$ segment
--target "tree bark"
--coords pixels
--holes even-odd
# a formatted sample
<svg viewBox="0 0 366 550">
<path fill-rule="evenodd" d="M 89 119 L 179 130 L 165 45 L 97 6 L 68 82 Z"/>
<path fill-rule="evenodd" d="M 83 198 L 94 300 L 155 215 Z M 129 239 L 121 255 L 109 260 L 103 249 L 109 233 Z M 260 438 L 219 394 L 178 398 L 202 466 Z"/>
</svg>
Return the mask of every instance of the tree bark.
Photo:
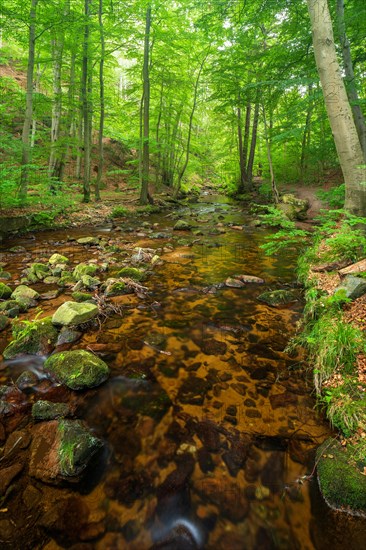
<svg viewBox="0 0 366 550">
<path fill-rule="evenodd" d="M 255 155 L 256 146 L 257 138 L 257 134 L 259 118 L 259 87 L 257 90 L 255 107 L 254 110 L 253 122 L 252 131 L 251 143 L 248 162 L 247 169 L 248 187 L 250 190 L 253 186 L 252 180 L 253 178 L 253 170 Z"/>
<path fill-rule="evenodd" d="M 310 139 L 310 129 L 312 113 L 313 109 L 312 92 L 312 82 L 308 86 L 308 97 L 309 103 L 306 116 L 305 125 L 302 138 L 301 150 L 300 165 L 300 179 L 302 183 L 304 183 L 307 167 L 306 159 L 307 157 L 306 150 L 309 145 Z"/>
<path fill-rule="evenodd" d="M 343 66 L 344 66 L 346 84 L 346 88 L 350 102 L 356 127 L 364 157 L 364 161 L 366 162 L 366 123 L 360 104 L 356 83 L 353 65 L 350 48 L 350 44 L 346 32 L 344 10 L 344 0 L 337 0 L 337 13 L 338 29 L 342 51 Z"/>
<path fill-rule="evenodd" d="M 265 138 L 267 153 L 267 157 L 269 165 L 270 174 L 271 182 L 271 186 L 273 199 L 275 204 L 279 204 L 279 195 L 275 180 L 274 170 L 273 165 L 271 152 L 271 148 L 270 137 L 268 134 L 268 128 L 266 118 L 266 113 L 264 105 L 262 107 L 263 117 L 263 121 Z"/>
<path fill-rule="evenodd" d="M 104 123 L 105 113 L 104 83 L 104 69 L 105 47 L 105 43 L 103 19 L 103 0 L 99 0 L 98 19 L 99 23 L 101 50 L 101 55 L 99 67 L 99 76 L 100 98 L 100 115 L 99 124 L 98 147 L 98 154 L 99 160 L 97 177 L 95 187 L 95 200 L 100 202 L 100 186 L 102 181 L 104 161 L 103 144 Z"/>
<path fill-rule="evenodd" d="M 27 82 L 26 87 L 26 108 L 22 134 L 22 146 L 21 173 L 18 197 L 22 205 L 26 200 L 29 182 L 30 141 L 30 131 L 33 114 L 33 85 L 35 58 L 36 28 L 36 13 L 38 0 L 32 0 L 31 4 L 30 13 L 29 35 L 28 50 Z"/>
<path fill-rule="evenodd" d="M 143 147 L 142 170 L 142 177 L 140 197 L 140 202 L 143 206 L 148 203 L 149 197 L 148 185 L 149 181 L 149 136 L 150 114 L 150 68 L 149 64 L 150 56 L 150 41 L 151 19 L 151 4 L 149 3 L 147 7 L 146 14 L 145 28 L 144 51 L 143 80 L 143 94 L 144 98 L 143 121 Z"/>
<path fill-rule="evenodd" d="M 350 213 L 361 216 L 366 217 L 366 179 L 363 154 L 351 110 L 336 53 L 332 24 L 327 0 L 307 0 L 313 35 L 313 40 L 315 59 L 321 82 L 326 108 L 332 131 L 346 187 L 346 194 L 345 207 Z"/>
<path fill-rule="evenodd" d="M 83 190 L 83 202 L 87 203 L 90 202 L 90 185 L 91 163 L 91 107 L 90 70 L 90 61 L 89 57 L 90 51 L 89 43 L 90 39 L 90 6 L 91 0 L 85 0 L 84 5 L 84 13 L 85 17 L 84 28 L 83 51 L 82 74 L 81 94 L 82 98 L 82 104 L 84 128 L 84 167 Z"/>
</svg>

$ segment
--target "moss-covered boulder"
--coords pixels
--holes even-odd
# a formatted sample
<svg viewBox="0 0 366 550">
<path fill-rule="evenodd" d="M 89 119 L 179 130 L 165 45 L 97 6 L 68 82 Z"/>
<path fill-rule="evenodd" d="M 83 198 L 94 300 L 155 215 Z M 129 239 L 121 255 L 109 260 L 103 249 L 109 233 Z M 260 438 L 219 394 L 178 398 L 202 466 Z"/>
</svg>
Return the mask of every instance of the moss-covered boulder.
<svg viewBox="0 0 366 550">
<path fill-rule="evenodd" d="M 78 481 L 93 456 L 103 445 L 102 441 L 94 436 L 90 432 L 80 421 L 59 419 L 38 424 L 33 428 L 29 470 L 29 475 L 47 483 L 58 484 L 64 480 L 73 482 Z"/>
<path fill-rule="evenodd" d="M 57 325 L 68 326 L 75 325 L 79 325 L 84 323 L 94 318 L 98 315 L 98 308 L 96 305 L 89 303 L 81 303 L 68 301 L 63 304 L 57 309 L 52 318 L 52 322 Z"/>
<path fill-rule="evenodd" d="M 10 298 L 10 297 L 12 293 L 12 289 L 7 285 L 1 282 L 0 283 L 0 299 L 5 299 Z"/>
<path fill-rule="evenodd" d="M 82 292 L 78 291 L 76 291 L 72 293 L 72 298 L 77 302 L 84 302 L 92 300 L 93 298 L 92 294 Z"/>
<path fill-rule="evenodd" d="M 284 194 L 280 199 L 280 203 L 278 204 L 278 208 L 283 211 L 288 218 L 292 220 L 304 220 L 307 216 L 307 212 L 309 208 L 309 201 L 305 199 L 300 199 L 289 193 L 290 194 Z"/>
<path fill-rule="evenodd" d="M 10 273 L 6 271 L 4 271 L 0 269 L 0 279 L 3 280 L 11 280 L 12 277 Z"/>
<path fill-rule="evenodd" d="M 81 390 L 86 388 L 90 388 L 98 386 L 104 382 L 108 377 L 109 373 L 109 369 L 106 363 L 92 353 L 84 350 L 75 350 L 56 353 L 48 358 L 44 365 L 44 369 L 54 377 L 61 383 L 74 390 Z"/>
<path fill-rule="evenodd" d="M 49 353 L 54 349 L 57 339 L 58 333 L 51 321 L 51 317 L 46 318 L 30 322 L 21 322 L 13 326 L 13 333 L 14 339 L 4 350 L 3 355 L 5 359 L 10 359 L 20 355 L 30 354 L 31 355 L 43 355 Z"/>
<path fill-rule="evenodd" d="M 40 400 L 33 404 L 32 409 L 32 417 L 36 420 L 40 421 L 51 420 L 58 418 L 67 416 L 71 412 L 67 403 L 55 403 L 48 401 Z"/>
<path fill-rule="evenodd" d="M 136 281 L 142 281 L 144 278 L 144 274 L 140 269 L 132 267 L 125 267 L 120 270 L 117 274 L 118 277 L 124 278 L 128 278 L 132 279 Z"/>
<path fill-rule="evenodd" d="M 297 300 L 298 298 L 296 291 L 292 290 L 277 290 L 265 292 L 258 296 L 257 300 L 263 302 L 269 305 L 275 307 L 288 304 L 293 302 Z"/>
<path fill-rule="evenodd" d="M 337 440 L 327 439 L 319 448 L 317 452 L 317 470 L 319 486 L 322 494 L 324 498 L 330 506 L 339 510 L 354 513 L 361 513 L 366 514 L 366 476 L 362 474 L 366 465 L 366 457 L 361 464 L 356 462 L 351 446 L 343 447 Z"/>
<path fill-rule="evenodd" d="M 0 314 L 0 332 L 6 328 L 9 322 L 9 321 L 8 317 L 2 314 Z"/>
<path fill-rule="evenodd" d="M 67 264 L 69 263 L 69 259 L 61 254 L 55 253 L 49 258 L 48 262 L 53 266 L 53 265 L 62 264 Z"/>
<path fill-rule="evenodd" d="M 25 299 L 36 300 L 39 298 L 39 293 L 31 288 L 25 285 L 20 285 L 12 292 L 11 296 L 12 300 L 16 300 L 16 301 Z"/>
<path fill-rule="evenodd" d="M 79 280 L 85 275 L 93 276 L 97 273 L 98 269 L 99 268 L 95 265 L 80 263 L 75 268 L 73 272 L 73 276 L 75 280 Z"/>
<path fill-rule="evenodd" d="M 184 220 L 178 220 L 174 226 L 173 229 L 175 230 L 184 231 L 188 231 L 192 229 L 192 225 L 188 222 Z"/>
<path fill-rule="evenodd" d="M 37 280 L 42 280 L 46 277 L 51 274 L 50 271 L 50 267 L 47 265 L 40 263 L 33 263 L 30 267 L 27 273 L 27 275 L 28 279 L 32 282 L 37 282 Z"/>
</svg>

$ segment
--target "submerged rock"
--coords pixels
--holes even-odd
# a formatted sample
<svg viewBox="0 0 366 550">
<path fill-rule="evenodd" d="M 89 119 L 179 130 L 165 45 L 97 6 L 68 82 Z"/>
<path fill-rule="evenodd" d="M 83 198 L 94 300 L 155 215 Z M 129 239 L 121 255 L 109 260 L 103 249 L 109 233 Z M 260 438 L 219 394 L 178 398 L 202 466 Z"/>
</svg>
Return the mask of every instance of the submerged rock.
<svg viewBox="0 0 366 550">
<path fill-rule="evenodd" d="M 321 493 L 326 501 L 331 507 L 341 511 L 366 514 L 366 476 L 361 471 L 352 454 L 352 446 L 342 447 L 339 442 L 334 439 L 328 439 L 319 447 L 316 455 L 318 480 Z M 364 460 L 362 467 L 364 469 Z"/>
<path fill-rule="evenodd" d="M 108 377 L 109 373 L 109 369 L 106 363 L 92 353 L 84 350 L 75 350 L 56 353 L 47 359 L 44 365 L 44 370 L 48 372 L 60 382 L 73 390 L 79 390 L 98 386 L 104 382 Z"/>
<path fill-rule="evenodd" d="M 79 325 L 88 321 L 96 317 L 99 311 L 97 306 L 93 304 L 87 303 L 80 303 L 68 301 L 61 305 L 54 314 L 52 318 L 52 322 L 57 325 L 69 326 L 72 325 Z"/>
<path fill-rule="evenodd" d="M 14 339 L 5 349 L 3 353 L 5 359 L 10 359 L 19 355 L 27 354 L 36 355 L 43 355 L 52 351 L 56 343 L 58 335 L 57 331 L 53 325 L 50 317 L 49 317 L 43 319 L 28 323 L 21 322 L 18 326 L 13 328 L 13 333 Z"/>
<path fill-rule="evenodd" d="M 276 307 L 276 306 L 288 304 L 297 300 L 297 295 L 296 291 L 290 290 L 277 290 L 265 292 L 259 296 L 258 295 L 258 300 L 267 304 L 268 305 Z"/>
<path fill-rule="evenodd" d="M 78 481 L 80 475 L 85 469 L 93 456 L 103 445 L 102 441 L 95 437 L 85 428 L 81 422 L 74 420 L 54 420 L 34 426 L 29 472 L 30 476 L 34 477 L 48 483 L 58 483 L 63 480 Z"/>
</svg>

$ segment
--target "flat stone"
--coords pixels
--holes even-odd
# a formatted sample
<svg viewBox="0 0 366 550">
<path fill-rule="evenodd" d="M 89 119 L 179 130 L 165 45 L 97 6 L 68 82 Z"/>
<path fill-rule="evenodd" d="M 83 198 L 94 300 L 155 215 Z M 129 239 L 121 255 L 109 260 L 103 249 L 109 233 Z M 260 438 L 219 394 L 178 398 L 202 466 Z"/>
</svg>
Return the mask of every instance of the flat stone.
<svg viewBox="0 0 366 550">
<path fill-rule="evenodd" d="M 99 311 L 97 306 L 93 304 L 87 303 L 80 303 L 68 301 L 61 305 L 54 314 L 52 318 L 52 322 L 57 325 L 69 326 L 72 325 L 79 325 L 88 321 L 96 317 Z"/>
</svg>

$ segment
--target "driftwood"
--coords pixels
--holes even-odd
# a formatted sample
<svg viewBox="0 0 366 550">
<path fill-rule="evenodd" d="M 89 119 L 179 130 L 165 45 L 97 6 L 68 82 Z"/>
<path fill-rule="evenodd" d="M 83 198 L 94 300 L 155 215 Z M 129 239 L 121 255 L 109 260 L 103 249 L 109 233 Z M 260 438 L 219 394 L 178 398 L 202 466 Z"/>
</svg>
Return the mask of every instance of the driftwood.
<svg viewBox="0 0 366 550">
<path fill-rule="evenodd" d="M 314 272 L 328 272 L 342 269 L 349 265 L 349 261 L 343 260 L 344 261 L 339 261 L 326 264 L 317 265 L 312 267 L 311 270 Z"/>
<path fill-rule="evenodd" d="M 344 268 L 339 270 L 338 272 L 341 278 L 345 277 L 347 275 L 352 274 L 356 274 L 362 272 L 366 272 L 366 259 L 363 259 L 363 260 L 348 266 Z"/>
</svg>

